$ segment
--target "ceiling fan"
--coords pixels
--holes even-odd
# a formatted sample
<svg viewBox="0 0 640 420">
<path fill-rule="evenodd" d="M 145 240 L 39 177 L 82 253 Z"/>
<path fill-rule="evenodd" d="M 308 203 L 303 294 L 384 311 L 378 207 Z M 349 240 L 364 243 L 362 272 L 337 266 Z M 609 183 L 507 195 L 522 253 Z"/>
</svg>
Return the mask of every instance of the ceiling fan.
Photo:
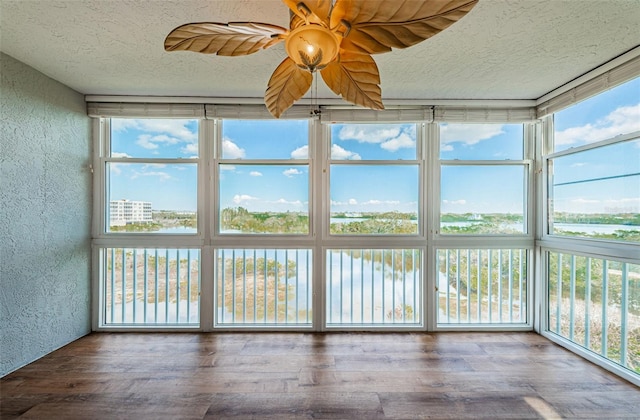
<svg viewBox="0 0 640 420">
<path fill-rule="evenodd" d="M 463 17 L 477 4 L 477 0 L 281 0 L 290 10 L 290 29 L 266 23 L 252 22 L 215 23 L 211 22 L 189 23 L 176 28 L 166 36 L 164 46 L 166 51 L 188 51 L 226 56 L 248 55 L 270 47 L 284 41 L 288 57 L 278 66 L 269 81 L 265 96 L 265 103 L 270 113 L 278 118 L 308 91 L 313 81 L 313 73 L 319 71 L 326 85 L 335 93 L 347 101 L 363 107 L 378 110 L 384 108 L 381 97 L 380 78 L 377 66 L 371 55 L 390 51 L 394 48 L 405 48 L 418 43 L 440 32 Z"/>
</svg>

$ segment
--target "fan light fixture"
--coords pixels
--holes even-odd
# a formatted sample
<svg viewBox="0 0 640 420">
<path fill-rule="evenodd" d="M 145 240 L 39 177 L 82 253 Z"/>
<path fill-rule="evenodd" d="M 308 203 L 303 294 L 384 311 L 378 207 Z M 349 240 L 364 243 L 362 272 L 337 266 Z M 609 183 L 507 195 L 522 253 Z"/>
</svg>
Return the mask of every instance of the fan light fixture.
<svg viewBox="0 0 640 420">
<path fill-rule="evenodd" d="M 224 23 L 206 22 L 185 24 L 171 31 L 164 41 L 165 51 L 189 51 L 227 56 L 249 55 L 284 41 L 287 57 L 276 69 L 270 79 L 265 94 L 265 103 L 270 113 L 278 118 L 311 88 L 314 74 L 319 71 L 326 85 L 335 93 L 350 103 L 371 109 L 383 109 L 379 71 L 371 55 L 390 51 L 394 48 L 407 48 L 435 35 L 461 19 L 477 4 L 477 0 L 281 0 L 290 10 L 290 29 L 259 22 L 238 22 Z"/>
<path fill-rule="evenodd" d="M 306 24 L 293 30 L 286 39 L 285 44 L 285 48 L 288 55 L 295 63 L 299 67 L 313 73 L 324 68 L 338 56 L 339 46 L 339 40 L 333 32 L 323 26 L 312 24 Z"/>
</svg>

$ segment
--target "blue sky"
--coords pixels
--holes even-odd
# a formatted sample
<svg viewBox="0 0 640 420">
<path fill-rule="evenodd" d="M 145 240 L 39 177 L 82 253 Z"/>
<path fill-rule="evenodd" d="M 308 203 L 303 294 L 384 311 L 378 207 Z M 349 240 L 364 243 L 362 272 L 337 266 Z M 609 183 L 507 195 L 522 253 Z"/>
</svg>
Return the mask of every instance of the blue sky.
<svg viewBox="0 0 640 420">
<path fill-rule="evenodd" d="M 224 162 L 220 174 L 220 202 L 222 207 L 244 207 L 252 211 L 309 211 L 309 168 L 304 163 L 309 154 L 307 121 L 253 121 L 225 120 L 223 124 L 221 145 Z M 337 125 L 331 126 L 331 157 L 342 164 L 333 164 L 330 171 L 331 212 L 391 211 L 418 212 L 418 185 L 416 164 L 400 164 L 380 168 L 369 164 L 381 160 L 409 162 L 416 159 L 416 126 L 411 124 Z M 109 165 L 110 199 L 122 199 L 151 201 L 154 209 L 196 211 L 196 165 L 192 163 L 198 152 L 198 122 L 194 120 L 116 119 L 112 121 L 112 157 L 174 159 L 176 162 L 140 163 L 113 163 Z M 556 211 L 592 212 L 640 211 L 640 175 L 601 181 L 570 183 L 593 178 L 626 175 L 640 172 L 640 140 L 555 160 L 556 185 L 555 194 Z M 523 168 L 516 165 L 496 167 L 443 165 L 441 184 L 442 212 L 465 213 L 502 212 L 519 213 L 523 211 Z M 616 135 L 640 130 L 640 78 L 558 113 L 555 120 L 557 150 L 578 146 Z M 441 159 L 445 162 L 449 160 L 522 160 L 522 126 L 517 124 L 442 124 L 441 129 Z M 255 163 L 260 159 L 268 161 L 280 160 L 276 166 Z"/>
</svg>

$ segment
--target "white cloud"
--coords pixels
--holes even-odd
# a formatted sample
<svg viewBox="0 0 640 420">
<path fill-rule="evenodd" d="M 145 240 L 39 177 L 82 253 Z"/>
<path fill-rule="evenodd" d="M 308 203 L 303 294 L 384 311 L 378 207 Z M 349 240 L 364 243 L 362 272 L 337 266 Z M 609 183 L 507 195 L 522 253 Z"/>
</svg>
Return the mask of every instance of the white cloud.
<svg viewBox="0 0 640 420">
<path fill-rule="evenodd" d="M 361 204 L 366 205 L 383 205 L 381 204 L 388 205 L 399 205 L 401 201 L 393 200 L 369 200 Z"/>
<path fill-rule="evenodd" d="M 381 148 L 391 152 L 394 152 L 402 148 L 411 148 L 415 147 L 415 138 L 410 137 L 407 133 L 402 133 L 394 138 L 384 142 L 381 144 Z"/>
<path fill-rule="evenodd" d="M 338 134 L 338 138 L 343 141 L 350 140 L 355 140 L 361 143 L 380 144 L 381 148 L 390 152 L 394 152 L 402 148 L 414 148 L 416 135 L 415 125 L 401 126 L 386 126 L 362 124 L 350 124 L 343 127 Z M 333 156 L 333 148 L 332 150 L 332 158 Z"/>
<path fill-rule="evenodd" d="M 159 163 L 147 163 L 149 164 L 145 164 L 142 166 L 142 170 L 146 170 L 149 168 L 164 168 L 168 165 L 165 164 Z"/>
<path fill-rule="evenodd" d="M 245 150 L 241 148 L 234 143 L 228 138 L 224 138 L 222 142 L 223 154 L 224 157 L 230 159 L 239 159 L 245 157 Z"/>
<path fill-rule="evenodd" d="M 357 205 L 358 203 L 358 201 L 356 199 L 352 198 L 348 200 L 348 204 L 351 205 Z"/>
<path fill-rule="evenodd" d="M 110 172 L 116 175 L 120 175 L 122 173 L 121 164 L 119 163 L 110 163 L 109 166 Z"/>
<path fill-rule="evenodd" d="M 454 149 L 454 147 L 450 145 L 446 144 L 444 146 L 443 144 L 440 148 L 441 151 L 453 151 Z"/>
<path fill-rule="evenodd" d="M 197 143 L 190 143 L 186 145 L 180 150 L 185 154 L 189 154 L 196 155 L 193 157 L 197 157 L 199 151 Z"/>
<path fill-rule="evenodd" d="M 308 146 L 306 145 L 301 147 L 294 150 L 291 154 L 291 158 L 296 159 L 307 159 L 308 157 Z"/>
<path fill-rule="evenodd" d="M 337 137 L 341 140 L 355 140 L 361 143 L 372 143 L 376 144 L 388 141 L 400 135 L 401 130 L 399 126 L 383 127 L 378 125 L 356 124 L 350 124 L 342 127 Z"/>
<path fill-rule="evenodd" d="M 115 132 L 126 131 L 130 129 L 135 129 L 151 133 L 160 133 L 176 138 L 181 142 L 196 142 L 198 134 L 186 126 L 194 120 L 168 119 L 112 119 L 111 126 Z"/>
<path fill-rule="evenodd" d="M 578 199 L 574 199 L 570 200 L 571 203 L 578 204 L 591 204 L 600 203 L 600 200 L 588 199 L 580 198 L 576 198 Z"/>
<path fill-rule="evenodd" d="M 137 144 L 142 147 L 149 150 L 158 149 L 159 147 L 157 144 L 151 141 L 152 136 L 147 134 L 144 134 L 139 136 L 136 142 L 136 144 Z"/>
<path fill-rule="evenodd" d="M 303 173 L 303 172 L 298 169 L 294 168 L 291 168 L 284 171 L 283 172 L 284 175 L 290 178 L 296 175 L 299 175 Z"/>
<path fill-rule="evenodd" d="M 467 203 L 465 199 L 455 200 L 445 200 L 447 199 L 443 200 L 443 204 L 458 205 L 464 205 Z"/>
<path fill-rule="evenodd" d="M 180 143 L 182 141 L 176 138 L 168 136 L 163 134 L 154 136 L 147 134 L 141 134 L 135 143 L 144 148 L 152 150 L 157 149 L 163 144 L 172 145 Z M 197 151 L 197 144 L 196 149 Z"/>
<path fill-rule="evenodd" d="M 555 200 L 554 205 L 555 211 L 566 212 L 591 213 L 636 213 L 640 212 L 640 197 L 626 197 L 614 199 L 603 199 L 578 197 L 568 200 Z"/>
<path fill-rule="evenodd" d="M 348 151 L 334 143 L 331 148 L 331 159 L 338 160 L 361 160 L 361 156 L 359 154 L 349 151 Z"/>
<path fill-rule="evenodd" d="M 134 172 L 132 176 L 131 177 L 132 180 L 142 176 L 147 177 L 156 177 L 160 179 L 162 181 L 166 181 L 172 179 L 172 176 L 165 172 L 159 171 L 151 171 L 149 172 Z"/>
<path fill-rule="evenodd" d="M 233 202 L 236 204 L 240 204 L 245 203 L 249 201 L 257 200 L 258 198 L 245 194 L 240 194 L 242 195 L 235 195 L 233 198 Z"/>
<path fill-rule="evenodd" d="M 111 155 L 111 157 L 116 158 L 130 158 L 133 157 L 127 154 L 128 153 L 121 152 L 112 152 Z"/>
<path fill-rule="evenodd" d="M 586 165 L 586 163 L 582 162 L 578 162 L 573 164 L 569 166 L 573 167 L 581 167 Z"/>
<path fill-rule="evenodd" d="M 294 206 L 299 207 L 303 205 L 303 203 L 299 200 L 289 201 L 283 198 L 281 198 L 277 200 L 269 203 L 278 204 L 282 204 Z"/>
<path fill-rule="evenodd" d="M 235 171 L 236 167 L 232 165 L 220 165 L 219 167 L 221 171 Z"/>
<path fill-rule="evenodd" d="M 469 145 L 477 144 L 481 141 L 489 139 L 504 133 L 502 125 L 494 124 L 449 124 L 441 126 L 440 134 L 441 138 L 441 144 L 446 145 L 450 143 L 459 142 Z M 445 151 L 450 151 L 454 149 L 449 145 Z"/>
<path fill-rule="evenodd" d="M 590 143 L 609 138 L 622 134 L 640 131 L 640 103 L 635 105 L 620 107 L 613 111 L 602 119 L 597 121 L 593 124 L 589 123 L 582 126 L 568 128 L 555 133 L 554 141 L 556 145 L 569 145 L 579 143 Z"/>
<path fill-rule="evenodd" d="M 251 171 L 249 175 L 255 177 L 260 177 L 264 175 L 260 172 L 256 171 Z"/>
</svg>

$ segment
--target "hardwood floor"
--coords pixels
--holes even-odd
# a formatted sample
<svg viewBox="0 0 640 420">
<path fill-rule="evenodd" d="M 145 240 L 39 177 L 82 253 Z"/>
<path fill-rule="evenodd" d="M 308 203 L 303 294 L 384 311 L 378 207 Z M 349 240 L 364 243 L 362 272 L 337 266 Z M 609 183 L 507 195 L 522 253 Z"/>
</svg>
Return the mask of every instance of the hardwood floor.
<svg viewBox="0 0 640 420">
<path fill-rule="evenodd" d="M 533 333 L 507 333 L 369 334 L 361 333 L 311 334 L 285 333 L 279 334 L 101 333 L 87 336 L 3 378 L 0 382 L 0 418 L 76 419 L 202 419 L 245 418 L 268 419 L 311 418 L 369 419 L 462 418 L 640 418 L 640 389 Z"/>
</svg>

